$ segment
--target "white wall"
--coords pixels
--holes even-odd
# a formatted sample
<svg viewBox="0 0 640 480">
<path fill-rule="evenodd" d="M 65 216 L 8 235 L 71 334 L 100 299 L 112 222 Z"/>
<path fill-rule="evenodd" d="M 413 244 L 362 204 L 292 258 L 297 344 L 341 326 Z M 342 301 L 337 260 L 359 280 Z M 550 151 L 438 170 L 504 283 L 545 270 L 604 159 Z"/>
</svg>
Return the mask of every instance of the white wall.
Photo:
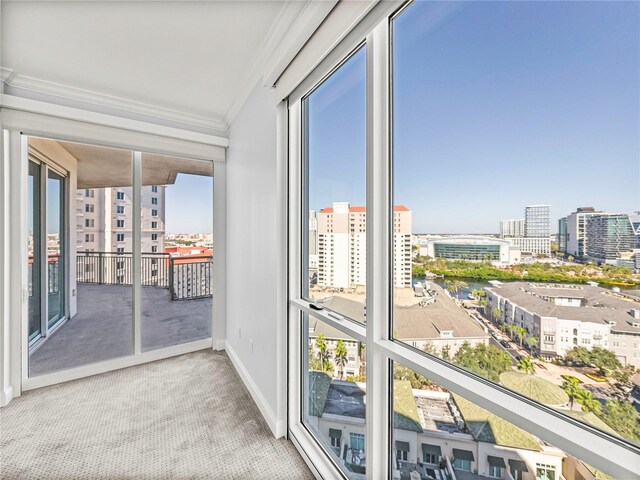
<svg viewBox="0 0 640 480">
<path fill-rule="evenodd" d="M 272 89 L 266 88 L 259 82 L 230 126 L 228 159 L 226 166 L 227 247 L 226 344 L 226 350 L 274 434 L 279 437 L 285 433 L 286 418 L 279 414 L 284 396 L 279 386 L 283 379 L 277 376 L 281 360 L 278 355 L 284 353 L 285 345 L 279 338 L 282 326 L 287 321 L 278 314 L 278 278 L 286 269 L 286 265 L 278 261 L 278 251 L 283 245 L 278 230 L 280 216 L 277 185 L 278 179 L 277 140 L 277 110 Z"/>
</svg>

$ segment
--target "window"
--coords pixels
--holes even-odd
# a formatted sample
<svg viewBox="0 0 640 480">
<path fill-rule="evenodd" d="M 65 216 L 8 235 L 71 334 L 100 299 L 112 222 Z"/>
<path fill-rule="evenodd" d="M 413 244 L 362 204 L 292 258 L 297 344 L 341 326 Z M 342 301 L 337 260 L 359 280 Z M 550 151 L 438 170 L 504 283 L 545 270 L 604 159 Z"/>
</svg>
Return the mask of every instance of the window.
<svg viewBox="0 0 640 480">
<path fill-rule="evenodd" d="M 151 202 L 153 205 L 157 205 L 158 204 L 158 200 L 157 197 L 152 197 L 151 200 Z"/>
<path fill-rule="evenodd" d="M 151 187 L 151 191 L 154 193 L 157 193 L 158 191 L 158 187 L 155 185 Z"/>
<path fill-rule="evenodd" d="M 124 247 L 117 247 L 116 250 L 117 253 L 124 253 L 124 249 L 125 251 Z"/>
<path fill-rule="evenodd" d="M 158 210 L 156 209 L 152 209 L 152 214 L 151 212 L 152 217 L 157 217 L 158 215 Z"/>
<path fill-rule="evenodd" d="M 92 204 L 85 204 L 85 212 L 89 213 L 93 213 L 94 211 L 94 205 Z"/>
<path fill-rule="evenodd" d="M 93 219 L 85 219 L 85 227 L 94 227 L 95 225 L 95 220 Z"/>
<path fill-rule="evenodd" d="M 121 205 L 118 205 L 116 208 L 116 213 L 119 214 L 124 214 L 125 212 L 125 207 Z"/>
<path fill-rule="evenodd" d="M 125 234 L 117 234 L 116 237 L 116 241 L 121 242 L 125 241 Z"/>
<path fill-rule="evenodd" d="M 123 220 L 117 220 L 117 225 L 115 225 L 119 228 L 124 228 L 125 226 L 125 221 Z"/>
<path fill-rule="evenodd" d="M 156 233 L 152 234 L 151 235 L 151 240 L 154 241 L 158 240 L 158 234 L 154 234 Z"/>
<path fill-rule="evenodd" d="M 618 479 L 633 476 L 635 462 L 616 463 L 637 448 L 640 436 L 626 431 L 609 416 L 617 407 L 628 410 L 628 419 L 637 421 L 637 413 L 609 394 L 581 391 L 581 406 L 569 406 L 570 370 L 584 368 L 564 357 L 577 344 L 586 303 L 573 297 L 591 286 L 547 283 L 549 264 L 563 262 L 550 256 L 555 217 L 570 206 L 527 205 L 523 184 L 556 199 L 553 181 L 525 168 L 535 142 L 532 127 L 555 139 L 558 131 L 533 120 L 544 118 L 562 130 L 573 131 L 580 118 L 574 105 L 598 111 L 600 107 L 573 97 L 575 84 L 589 91 L 583 72 L 597 75 L 588 62 L 577 69 L 574 55 L 583 48 L 601 50 L 589 33 L 604 17 L 593 12 L 573 22 L 576 5 L 532 2 L 462 2 L 445 9 L 437 2 L 413 2 L 378 24 L 360 37 L 367 47 L 345 40 L 289 99 L 289 135 L 290 153 L 292 232 L 301 238 L 290 247 L 292 305 L 288 323 L 301 348 L 290 351 L 292 378 L 301 380 L 292 391 L 289 422 L 293 435 L 308 435 L 347 477 L 353 473 L 354 436 L 361 435 L 369 478 L 407 477 L 418 461 L 495 478 L 556 478 L 567 467 L 567 478 L 579 477 L 577 470 L 597 468 Z M 366 345 L 363 368 L 367 385 L 354 384 L 366 398 L 361 431 L 341 426 L 345 440 L 337 460 L 325 425 L 309 415 L 320 393 L 342 381 L 331 356 L 335 343 L 321 342 L 330 356 L 322 361 L 311 353 L 322 324 Z M 505 431 L 526 437 L 526 443 L 489 451 L 479 448 L 488 432 L 501 438 Z M 617 33 L 615 8 L 603 8 L 611 55 L 617 55 L 613 44 L 626 37 Z M 575 320 L 552 320 L 530 309 L 538 300 L 541 313 L 557 308 L 577 312 Z M 512 269 L 540 281 L 489 283 L 485 270 L 498 279 Z M 505 239 L 494 234 L 503 214 L 512 216 L 519 232 Z M 554 60 L 539 50 L 543 44 L 552 44 L 571 82 L 561 79 Z M 468 445 L 437 442 L 456 430 L 470 436 Z M 577 156 L 556 167 L 564 172 L 582 171 Z M 529 76 L 533 71 L 553 87 L 554 98 Z M 535 383 L 556 397 L 539 396 L 523 384 Z M 399 376 L 387 370 L 404 361 L 413 367 Z M 628 71 L 620 81 L 632 90 L 637 75 Z M 603 205 L 607 195 L 598 196 L 604 183 L 598 181 L 590 188 Z M 603 82 L 596 89 L 603 99 L 615 93 Z M 362 151 L 358 128 L 363 117 L 366 135 Z M 550 27 L 563 47 L 560 52 L 548 37 Z M 374 225 L 361 245 L 357 235 L 368 225 Z M 514 213 L 500 213 L 507 196 Z M 600 125 L 602 113 L 593 113 L 591 128 Z M 365 69 L 355 68 L 366 47 Z M 588 465 L 573 455 L 589 451 Z M 358 95 L 361 79 L 366 82 L 368 95 Z M 549 437 L 559 444 L 548 456 Z M 571 147 L 581 152 L 584 143 L 571 141 Z M 555 342 L 556 334 L 564 330 L 565 342 Z M 558 439 L 558 428 L 573 432 Z M 396 388 L 404 388 L 404 398 L 396 398 Z M 623 55 L 637 68 L 638 58 Z M 503 131 L 511 132 L 507 148 Z M 319 383 L 317 371 L 329 377 Z M 588 392 L 601 399 L 591 403 Z M 585 422 L 604 431 L 595 433 Z M 495 436 L 488 443 L 503 445 Z M 568 186 L 578 199 L 580 191 Z M 629 156 L 626 165 L 636 169 Z M 609 176 L 607 186 L 618 181 Z"/>
<path fill-rule="evenodd" d="M 154 221 L 152 221 L 151 224 L 151 228 L 153 229 L 157 229 L 158 227 L 158 222 Z"/>
<path fill-rule="evenodd" d="M 119 192 L 121 191 L 117 192 L 116 193 L 116 199 L 119 200 L 123 200 L 125 199 L 125 195 L 124 192 Z"/>
<path fill-rule="evenodd" d="M 94 240 L 94 234 L 85 234 L 85 242 L 93 242 Z"/>
</svg>

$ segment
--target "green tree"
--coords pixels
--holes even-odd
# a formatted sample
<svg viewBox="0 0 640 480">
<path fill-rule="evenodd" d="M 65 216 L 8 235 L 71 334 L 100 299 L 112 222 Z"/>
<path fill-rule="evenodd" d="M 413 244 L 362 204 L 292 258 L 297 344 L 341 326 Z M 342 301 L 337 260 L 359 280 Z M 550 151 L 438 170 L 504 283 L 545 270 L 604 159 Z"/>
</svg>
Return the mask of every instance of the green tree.
<svg viewBox="0 0 640 480">
<path fill-rule="evenodd" d="M 622 369 L 622 366 L 620 362 L 613 351 L 600 347 L 593 347 L 590 352 L 590 363 L 599 369 L 599 374 L 605 376 L 610 376 L 612 373 Z"/>
<path fill-rule="evenodd" d="M 631 403 L 626 401 L 611 400 L 607 400 L 601 413 L 600 418 L 615 431 L 625 438 L 636 442 L 640 442 L 640 418 L 637 411 Z"/>
<path fill-rule="evenodd" d="M 536 348 L 538 344 L 538 340 L 536 337 L 532 336 L 530 338 L 529 336 L 526 340 L 532 351 Z"/>
<path fill-rule="evenodd" d="M 526 356 L 521 358 L 520 359 L 517 366 L 518 370 L 525 372 L 523 373 L 531 374 L 535 374 L 535 366 L 531 359 L 531 357 Z"/>
<path fill-rule="evenodd" d="M 411 383 L 411 387 L 415 389 L 429 389 L 436 385 L 435 383 L 420 375 L 416 373 L 412 370 L 398 363 L 394 363 L 394 379 L 399 380 L 407 380 Z"/>
<path fill-rule="evenodd" d="M 511 358 L 505 351 L 489 345 L 479 344 L 473 348 L 466 341 L 460 348 L 453 358 L 453 362 L 477 374 L 495 381 L 499 381 L 499 375 L 511 368 Z"/>
<path fill-rule="evenodd" d="M 582 410 L 586 412 L 593 412 L 599 414 L 601 409 L 601 405 L 599 401 L 593 397 L 593 393 L 584 389 L 579 389 L 576 399 L 582 406 Z"/>
<path fill-rule="evenodd" d="M 477 298 L 482 298 L 486 297 L 486 292 L 482 289 L 473 289 L 471 292 L 473 296 L 474 296 Z"/>
<path fill-rule="evenodd" d="M 499 307 L 495 307 L 491 310 L 491 314 L 494 320 L 498 320 L 502 321 L 503 312 Z"/>
<path fill-rule="evenodd" d="M 561 388 L 566 392 L 569 398 L 570 404 L 570 408 L 573 409 L 574 402 L 579 394 L 579 391 L 582 390 L 579 386 L 580 381 L 574 377 L 569 377 L 563 381 Z"/>
<path fill-rule="evenodd" d="M 589 350 L 584 347 L 577 346 L 566 352 L 566 358 L 571 361 L 589 365 L 591 361 L 591 356 Z"/>
<path fill-rule="evenodd" d="M 318 351 L 318 356 L 320 363 L 322 371 L 329 371 L 331 368 L 330 358 L 330 354 L 324 334 L 319 334 L 315 341 L 315 345 Z"/>
<path fill-rule="evenodd" d="M 343 380 L 344 372 L 344 367 L 346 366 L 348 358 L 348 354 L 346 346 L 343 340 L 337 340 L 336 345 L 334 349 L 334 362 L 339 372 L 339 378 Z"/>
</svg>

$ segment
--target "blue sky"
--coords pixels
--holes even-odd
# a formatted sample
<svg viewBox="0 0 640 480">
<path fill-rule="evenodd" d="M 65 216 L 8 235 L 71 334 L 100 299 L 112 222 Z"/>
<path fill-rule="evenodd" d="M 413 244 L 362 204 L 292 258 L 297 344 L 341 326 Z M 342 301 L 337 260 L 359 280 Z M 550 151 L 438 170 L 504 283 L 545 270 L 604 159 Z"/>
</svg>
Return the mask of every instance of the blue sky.
<svg viewBox="0 0 640 480">
<path fill-rule="evenodd" d="M 552 205 L 552 231 L 557 230 L 556 220 L 583 205 L 613 212 L 640 211 L 640 4 L 636 2 L 415 2 L 394 21 L 394 199 L 413 210 L 414 232 L 497 233 L 500 218 L 523 218 L 525 205 L 543 203 Z M 365 204 L 365 64 L 362 50 L 313 93 L 309 101 L 310 157 L 310 208 L 318 209 L 335 201 Z"/>
<path fill-rule="evenodd" d="M 212 233 L 213 225 L 212 221 L 213 215 L 213 177 L 183 174 L 178 174 L 174 185 L 167 185 L 165 192 L 166 210 L 166 233 Z"/>
</svg>

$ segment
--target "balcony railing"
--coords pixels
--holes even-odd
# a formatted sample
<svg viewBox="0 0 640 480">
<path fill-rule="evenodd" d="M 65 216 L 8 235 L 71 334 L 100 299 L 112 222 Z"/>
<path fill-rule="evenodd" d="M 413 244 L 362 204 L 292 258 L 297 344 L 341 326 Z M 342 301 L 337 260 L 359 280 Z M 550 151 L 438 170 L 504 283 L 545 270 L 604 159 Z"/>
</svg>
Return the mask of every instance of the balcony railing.
<svg viewBox="0 0 640 480">
<path fill-rule="evenodd" d="M 172 256 L 166 253 L 142 253 L 141 258 L 141 285 L 170 289 L 172 300 L 178 300 L 212 297 L 213 256 L 192 256 L 186 257 Z M 133 253 L 95 252 L 78 252 L 76 258 L 76 277 L 78 283 L 88 283 L 110 285 L 133 285 Z"/>
</svg>

